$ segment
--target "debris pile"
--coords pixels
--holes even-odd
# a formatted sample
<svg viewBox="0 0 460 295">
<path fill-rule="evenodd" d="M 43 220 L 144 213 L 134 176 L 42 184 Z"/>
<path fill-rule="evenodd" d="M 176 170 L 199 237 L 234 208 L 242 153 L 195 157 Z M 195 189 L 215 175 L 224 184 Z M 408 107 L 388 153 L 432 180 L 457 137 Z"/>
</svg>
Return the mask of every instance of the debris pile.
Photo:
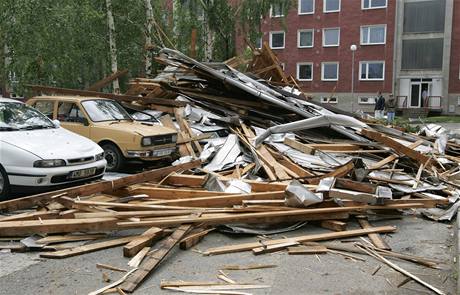
<svg viewBox="0 0 460 295">
<path fill-rule="evenodd" d="M 393 226 L 373 227 L 365 217 L 389 213 L 403 217 L 403 209 L 420 209 L 428 217 L 442 221 L 452 219 L 459 205 L 460 144 L 444 136 L 417 135 L 363 120 L 350 114 L 310 101 L 290 82 L 264 80 L 252 74 L 244 74 L 224 64 L 206 64 L 198 62 L 174 50 L 164 49 L 156 60 L 166 66 L 155 79 L 133 79 L 125 96 L 131 98 L 124 104 L 178 131 L 179 156 L 172 166 L 149 171 L 109 181 L 103 181 L 0 203 L 0 209 L 9 215 L 0 218 L 0 236 L 22 241 L 9 248 L 16 251 L 37 250 L 46 258 L 64 258 L 123 245 L 123 255 L 132 258 L 129 264 L 132 268 L 123 278 L 91 294 L 99 294 L 111 289 L 133 292 L 178 243 L 181 249 L 189 249 L 214 230 L 260 234 L 277 233 L 298 228 L 305 222 L 312 222 L 331 231 L 322 233 L 225 245 L 204 250 L 203 255 L 210 255 L 250 251 L 257 255 L 287 249 L 290 255 L 328 253 L 360 258 L 350 253 L 367 254 L 385 263 L 438 294 L 444 293 L 386 259 L 397 258 L 436 268 L 437 261 L 392 251 L 380 234 L 396 232 Z M 177 291 L 211 293 L 236 289 L 263 288 L 267 286 L 248 284 L 220 284 L 213 282 L 202 285 L 191 282 L 163 282 L 162 287 Z M 372 243 L 356 243 L 354 247 L 344 247 L 339 244 L 317 242 L 367 235 Z M 144 230 L 133 235 L 110 238 L 102 232 L 127 230 Z M 357 218 L 362 229 L 347 229 L 347 220 Z M 65 243 L 72 241 L 92 241 L 84 245 L 68 248 Z M 254 225 L 274 225 L 262 229 Z"/>
</svg>

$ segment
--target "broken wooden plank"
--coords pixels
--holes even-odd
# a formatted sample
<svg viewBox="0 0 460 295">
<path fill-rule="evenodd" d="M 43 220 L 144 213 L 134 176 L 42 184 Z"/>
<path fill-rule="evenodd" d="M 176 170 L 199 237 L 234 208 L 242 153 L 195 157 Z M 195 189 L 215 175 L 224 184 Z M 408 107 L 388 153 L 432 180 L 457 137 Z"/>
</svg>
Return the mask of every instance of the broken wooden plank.
<svg viewBox="0 0 460 295">
<path fill-rule="evenodd" d="M 321 227 L 334 231 L 345 231 L 347 227 L 347 223 L 342 221 L 334 220 L 324 220 L 319 223 Z"/>
<path fill-rule="evenodd" d="M 73 242 L 78 241 L 93 240 L 101 238 L 104 238 L 108 235 L 104 234 L 88 234 L 86 235 L 64 235 L 48 236 L 35 241 L 38 244 L 45 244 L 47 245 L 56 243 Z"/>
<path fill-rule="evenodd" d="M 288 247 L 299 245 L 299 242 L 294 240 L 284 242 L 271 245 L 266 245 L 261 239 L 259 242 L 259 246 L 255 248 L 252 249 L 253 254 L 258 255 L 262 254 L 275 252 L 281 250 L 282 250 Z"/>
<path fill-rule="evenodd" d="M 420 164 L 426 164 L 427 166 L 431 166 L 430 162 L 431 158 L 417 151 L 413 148 L 404 145 L 389 137 L 382 134 L 382 133 L 366 129 L 362 129 L 361 133 L 365 136 L 369 138 L 379 142 L 393 149 L 398 153 L 403 154 L 416 161 Z"/>
<path fill-rule="evenodd" d="M 58 259 L 70 257 L 88 253 L 105 249 L 122 245 L 128 243 L 137 236 L 130 236 L 128 237 L 118 238 L 110 240 L 81 246 L 55 252 L 41 253 L 39 257 L 50 258 L 58 258 Z"/>
<path fill-rule="evenodd" d="M 319 254 L 323 254 L 328 253 L 328 249 L 325 247 L 321 245 L 316 245 L 318 246 L 307 246 L 293 247 L 289 247 L 288 250 L 288 254 L 291 255 L 304 255 Z"/>
<path fill-rule="evenodd" d="M 195 233 L 189 235 L 181 240 L 179 244 L 180 249 L 185 250 L 189 249 L 196 245 L 210 232 L 214 230 L 214 228 L 209 228 L 211 229 L 203 229 Z"/>
<path fill-rule="evenodd" d="M 144 279 L 153 271 L 172 249 L 187 233 L 193 226 L 189 224 L 187 225 L 183 225 L 178 228 L 165 240 L 158 246 L 158 250 L 153 253 L 148 255 L 135 271 L 129 276 L 126 279 L 121 285 L 120 288 L 124 291 L 129 292 L 133 292 Z"/>
<path fill-rule="evenodd" d="M 305 144 L 299 142 L 295 140 L 285 137 L 284 142 L 284 144 L 288 145 L 290 147 L 302 152 L 306 154 L 311 154 L 313 155 L 315 153 L 315 149 Z"/>
<path fill-rule="evenodd" d="M 376 247 L 380 249 L 389 250 L 391 250 L 391 248 L 381 237 L 378 233 L 372 233 L 368 234 L 368 236 L 371 241 L 374 245 Z M 368 220 L 361 218 L 357 218 L 358 222 L 361 226 L 363 229 L 370 228 L 373 226 L 368 222 Z"/>
<path fill-rule="evenodd" d="M 336 239 L 366 235 L 369 233 L 373 233 L 392 232 L 396 231 L 396 227 L 390 226 L 384 226 L 380 227 L 376 227 L 367 229 L 360 229 L 336 232 L 308 235 L 279 239 L 270 240 L 266 241 L 266 245 L 273 245 L 290 241 L 295 241 L 300 243 L 312 241 L 320 241 Z M 252 250 L 252 249 L 260 246 L 260 242 L 250 242 L 248 243 L 238 244 L 226 246 L 207 249 L 204 253 L 206 255 L 216 255 L 228 253 L 232 253 Z"/>
<path fill-rule="evenodd" d="M 138 237 L 129 242 L 128 244 L 123 247 L 123 255 L 126 257 L 132 257 L 134 256 L 141 250 L 145 247 L 151 244 L 154 240 L 162 237 L 163 235 L 161 234 L 163 230 L 161 228 L 153 227 L 143 233 Z"/>
</svg>

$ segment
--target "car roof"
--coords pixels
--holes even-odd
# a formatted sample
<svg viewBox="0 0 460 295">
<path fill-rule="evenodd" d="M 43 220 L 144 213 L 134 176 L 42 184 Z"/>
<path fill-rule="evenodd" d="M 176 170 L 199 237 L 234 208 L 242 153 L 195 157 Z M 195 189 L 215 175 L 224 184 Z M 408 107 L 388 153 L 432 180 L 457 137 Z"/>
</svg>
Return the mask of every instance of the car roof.
<svg viewBox="0 0 460 295">
<path fill-rule="evenodd" d="M 77 101 L 96 100 L 110 100 L 112 99 L 98 97 L 82 96 L 55 96 L 43 95 L 41 96 L 36 96 L 31 98 L 31 99 L 40 100 L 60 100 Z"/>
</svg>

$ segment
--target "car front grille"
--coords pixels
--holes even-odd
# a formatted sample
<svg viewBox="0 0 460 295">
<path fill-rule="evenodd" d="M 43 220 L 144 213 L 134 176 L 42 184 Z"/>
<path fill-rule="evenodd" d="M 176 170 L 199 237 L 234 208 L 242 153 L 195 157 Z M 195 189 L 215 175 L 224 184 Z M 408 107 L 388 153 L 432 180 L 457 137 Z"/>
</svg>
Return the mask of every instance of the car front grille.
<svg viewBox="0 0 460 295">
<path fill-rule="evenodd" d="M 95 160 L 93 155 L 89 157 L 80 158 L 68 159 L 67 161 L 69 165 L 78 165 L 93 162 Z"/>
<path fill-rule="evenodd" d="M 173 135 L 171 134 L 167 134 L 169 135 L 165 135 L 155 136 L 151 137 L 152 143 L 152 145 L 160 145 L 169 144 L 173 143 Z"/>
</svg>

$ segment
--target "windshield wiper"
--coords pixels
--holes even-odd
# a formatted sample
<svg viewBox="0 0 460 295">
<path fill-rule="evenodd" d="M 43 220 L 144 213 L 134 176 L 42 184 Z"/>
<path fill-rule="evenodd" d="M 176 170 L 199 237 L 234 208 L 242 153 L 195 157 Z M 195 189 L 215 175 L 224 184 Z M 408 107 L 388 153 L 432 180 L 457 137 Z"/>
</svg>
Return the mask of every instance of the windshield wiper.
<svg viewBox="0 0 460 295">
<path fill-rule="evenodd" d="M 25 127 L 19 128 L 22 130 L 30 130 L 45 129 L 52 128 L 51 126 L 39 125 L 30 125 Z"/>
</svg>

